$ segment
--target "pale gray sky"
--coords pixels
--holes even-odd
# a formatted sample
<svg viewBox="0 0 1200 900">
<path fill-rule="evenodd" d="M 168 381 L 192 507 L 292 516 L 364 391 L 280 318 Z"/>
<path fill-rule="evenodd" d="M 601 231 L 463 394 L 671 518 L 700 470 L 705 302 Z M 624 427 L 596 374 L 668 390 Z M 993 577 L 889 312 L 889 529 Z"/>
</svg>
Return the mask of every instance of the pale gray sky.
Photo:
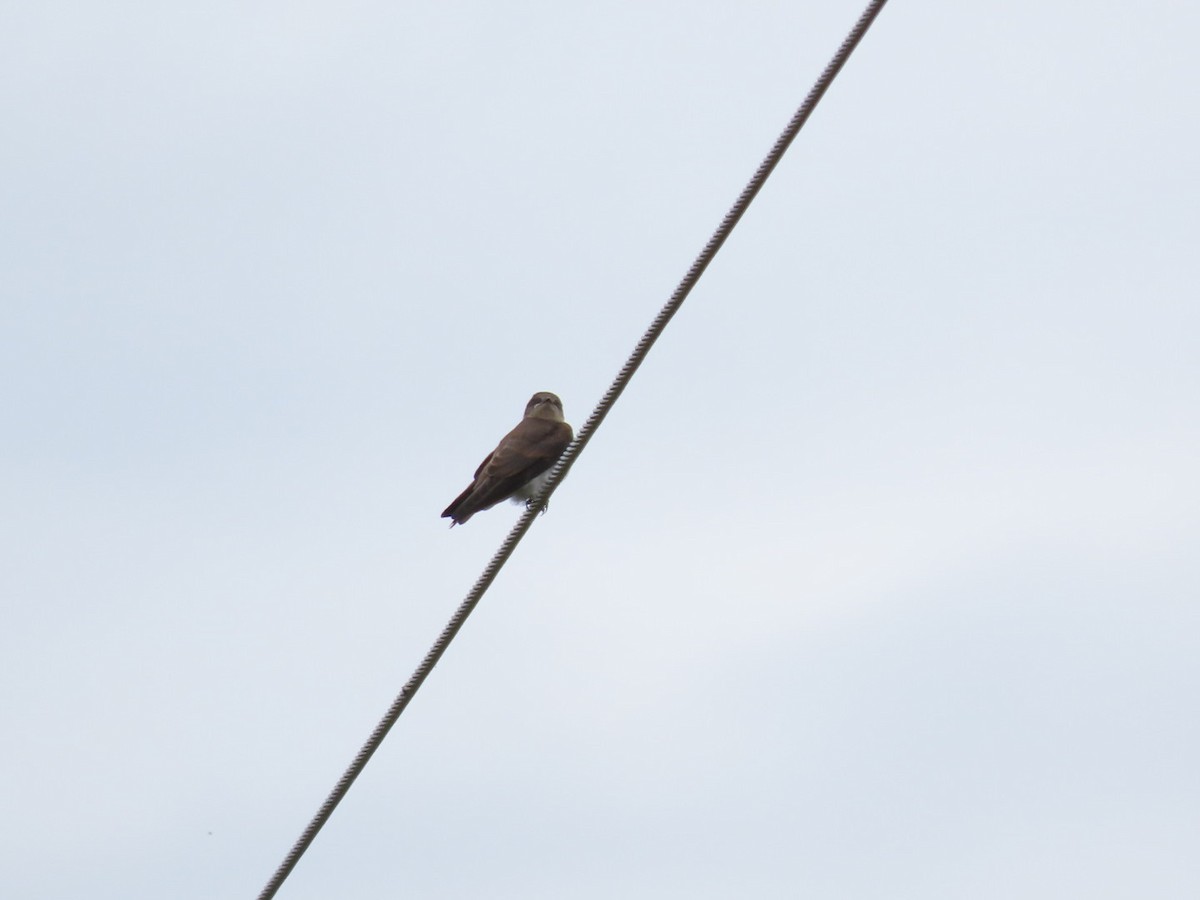
<svg viewBox="0 0 1200 900">
<path fill-rule="evenodd" d="M 892 3 L 445 659 L 281 892 L 281 898 L 918 898 L 922 900 L 1194 897 L 1200 894 L 1200 477 L 1197 134 L 1200 11 L 1192 4 L 1016 1 L 1003 4 Z M 0 287 L 2 693 L 0 893 L 20 900 L 254 897 L 479 573 L 519 511 L 501 506 L 450 532 L 438 515 L 536 390 L 555 390 L 580 425 L 861 10 L 860 3 L 312 3 L 9 3 L 0 32 Z"/>
</svg>

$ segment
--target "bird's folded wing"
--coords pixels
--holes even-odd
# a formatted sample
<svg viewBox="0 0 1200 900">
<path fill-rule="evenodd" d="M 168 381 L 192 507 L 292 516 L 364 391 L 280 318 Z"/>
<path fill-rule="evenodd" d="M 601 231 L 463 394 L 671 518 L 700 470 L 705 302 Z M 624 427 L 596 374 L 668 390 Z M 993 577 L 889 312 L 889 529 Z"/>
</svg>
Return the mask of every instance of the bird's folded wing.
<svg viewBox="0 0 1200 900">
<path fill-rule="evenodd" d="M 471 506 L 485 509 L 505 499 L 531 480 L 546 471 L 555 463 L 572 439 L 572 430 L 567 423 L 534 418 L 523 419 L 503 440 L 498 447 L 480 467 L 470 499 Z"/>
</svg>

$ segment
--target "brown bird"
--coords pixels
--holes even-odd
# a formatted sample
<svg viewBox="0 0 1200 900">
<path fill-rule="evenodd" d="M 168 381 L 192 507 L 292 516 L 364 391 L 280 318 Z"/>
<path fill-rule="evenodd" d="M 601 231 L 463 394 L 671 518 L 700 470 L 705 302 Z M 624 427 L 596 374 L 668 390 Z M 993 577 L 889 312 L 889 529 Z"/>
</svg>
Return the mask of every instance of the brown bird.
<svg viewBox="0 0 1200 900">
<path fill-rule="evenodd" d="M 549 471 L 573 438 L 573 429 L 564 419 L 561 400 L 552 392 L 540 392 L 533 395 L 526 407 L 523 420 L 502 439 L 494 451 L 485 458 L 476 471 L 473 482 L 446 509 L 440 516 L 452 519 L 452 525 L 466 523 L 475 513 L 488 509 L 506 499 L 530 502 L 544 484 Z"/>
</svg>

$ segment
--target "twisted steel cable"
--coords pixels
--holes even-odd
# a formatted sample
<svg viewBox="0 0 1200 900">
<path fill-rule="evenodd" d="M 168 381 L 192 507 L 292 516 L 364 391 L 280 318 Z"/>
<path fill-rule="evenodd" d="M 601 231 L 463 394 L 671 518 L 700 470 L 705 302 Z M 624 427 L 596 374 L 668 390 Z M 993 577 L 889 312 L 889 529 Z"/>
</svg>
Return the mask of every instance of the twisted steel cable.
<svg viewBox="0 0 1200 900">
<path fill-rule="evenodd" d="M 405 685 L 259 895 L 257 900 L 271 899 L 339 804 L 448 647 L 563 478 L 622 393 L 650 350 L 751 204 L 841 69 L 883 8 L 887 0 L 872 0 L 854 25 L 744 189 L 643 336 L 570 445 L 551 470 L 541 494 L 529 504 Z"/>
</svg>

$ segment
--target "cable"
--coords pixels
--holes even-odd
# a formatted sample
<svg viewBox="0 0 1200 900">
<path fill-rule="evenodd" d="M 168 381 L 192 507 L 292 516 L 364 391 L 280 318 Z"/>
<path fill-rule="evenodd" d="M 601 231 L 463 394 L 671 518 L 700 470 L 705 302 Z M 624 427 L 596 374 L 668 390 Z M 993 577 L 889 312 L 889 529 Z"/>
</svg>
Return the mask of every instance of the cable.
<svg viewBox="0 0 1200 900">
<path fill-rule="evenodd" d="M 551 470 L 540 496 L 531 501 L 412 675 L 258 897 L 258 900 L 271 900 L 380 745 L 465 622 L 563 478 L 621 394 L 661 334 L 754 199 L 885 4 L 887 0 L 871 0 L 761 164 L 631 354 L 575 438 Z"/>
</svg>

